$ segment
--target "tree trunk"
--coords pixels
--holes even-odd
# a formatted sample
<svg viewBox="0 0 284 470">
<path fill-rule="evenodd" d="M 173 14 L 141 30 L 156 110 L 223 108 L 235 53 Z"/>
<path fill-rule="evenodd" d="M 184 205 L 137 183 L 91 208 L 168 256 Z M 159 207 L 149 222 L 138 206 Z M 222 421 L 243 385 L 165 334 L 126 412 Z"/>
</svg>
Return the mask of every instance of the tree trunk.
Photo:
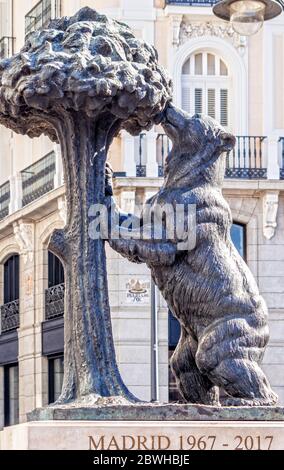
<svg viewBox="0 0 284 470">
<path fill-rule="evenodd" d="M 58 403 L 66 403 L 73 400 L 88 399 L 93 403 L 101 397 L 120 396 L 132 401 L 135 399 L 123 383 L 117 366 L 112 331 L 108 292 L 105 249 L 103 239 L 92 240 L 88 233 L 90 220 L 88 214 L 91 205 L 104 203 L 105 193 L 105 163 L 108 149 L 119 124 L 108 116 L 101 116 L 99 120 L 95 121 L 79 113 L 65 112 L 56 121 L 56 128 L 61 147 L 66 188 L 67 210 L 67 224 L 65 229 L 55 231 L 50 240 L 50 249 L 62 259 L 65 266 L 66 291 L 65 298 L 65 317 L 64 321 L 65 341 L 64 379 L 62 393 Z"/>
</svg>

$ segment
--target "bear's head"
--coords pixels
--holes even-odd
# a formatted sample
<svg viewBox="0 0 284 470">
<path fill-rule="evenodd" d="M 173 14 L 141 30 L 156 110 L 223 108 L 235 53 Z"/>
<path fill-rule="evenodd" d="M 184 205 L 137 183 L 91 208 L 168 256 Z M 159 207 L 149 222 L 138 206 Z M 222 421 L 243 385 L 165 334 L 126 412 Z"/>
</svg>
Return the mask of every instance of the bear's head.
<svg viewBox="0 0 284 470">
<path fill-rule="evenodd" d="M 162 125 L 166 133 L 172 142 L 172 148 L 166 160 L 165 171 L 166 179 L 175 183 L 185 179 L 187 183 L 197 182 L 197 179 L 207 181 L 216 182 L 224 177 L 225 165 L 225 154 L 233 149 L 236 141 L 235 137 L 224 129 L 218 122 L 208 116 L 196 114 L 192 116 L 180 109 L 170 105 L 165 112 Z"/>
</svg>

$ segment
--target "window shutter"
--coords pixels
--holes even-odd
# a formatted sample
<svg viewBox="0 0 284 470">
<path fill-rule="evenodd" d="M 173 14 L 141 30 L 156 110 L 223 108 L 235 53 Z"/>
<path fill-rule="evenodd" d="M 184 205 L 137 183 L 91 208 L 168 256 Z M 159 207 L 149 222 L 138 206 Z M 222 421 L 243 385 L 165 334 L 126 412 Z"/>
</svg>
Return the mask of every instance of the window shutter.
<svg viewBox="0 0 284 470">
<path fill-rule="evenodd" d="M 196 88 L 195 91 L 195 114 L 202 114 L 202 108 L 203 110 L 202 101 L 202 91 L 204 91 L 200 88 Z"/>
<path fill-rule="evenodd" d="M 182 89 L 182 107 L 186 112 L 190 113 L 190 88 L 185 86 Z"/>
<path fill-rule="evenodd" d="M 215 119 L 216 118 L 216 114 L 215 97 L 215 89 L 208 89 L 208 115 L 213 118 Z"/>
<path fill-rule="evenodd" d="M 220 92 L 220 122 L 222 126 L 228 126 L 228 90 L 226 89 L 221 89 Z"/>
</svg>

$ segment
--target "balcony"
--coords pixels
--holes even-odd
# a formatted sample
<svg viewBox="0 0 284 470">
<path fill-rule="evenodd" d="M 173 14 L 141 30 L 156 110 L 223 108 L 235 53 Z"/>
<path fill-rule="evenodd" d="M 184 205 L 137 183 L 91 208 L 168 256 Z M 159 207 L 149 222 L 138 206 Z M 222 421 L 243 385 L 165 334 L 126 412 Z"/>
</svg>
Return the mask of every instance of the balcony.
<svg viewBox="0 0 284 470">
<path fill-rule="evenodd" d="M 9 213 L 10 193 L 10 184 L 11 183 L 7 182 L 1 186 L 0 187 L 0 220 L 4 219 Z"/>
<path fill-rule="evenodd" d="M 53 19 L 60 16 L 61 10 L 61 0 L 41 0 L 26 14 L 25 19 L 25 35 L 26 37 L 31 33 L 41 28 L 48 26 L 49 22 Z"/>
<path fill-rule="evenodd" d="M 45 316 L 46 320 L 51 320 L 60 317 L 64 316 L 64 304 L 65 288 L 65 284 L 63 283 L 45 290 Z"/>
<path fill-rule="evenodd" d="M 3 36 L 0 40 L 0 60 L 7 58 L 12 56 L 14 52 L 14 39 L 16 38 L 5 36 Z"/>
<path fill-rule="evenodd" d="M 229 178 L 252 179 L 267 179 L 267 170 L 263 164 L 263 144 L 266 138 L 262 136 L 237 136 L 237 142 L 235 148 L 227 154 L 226 165 L 226 170 L 225 177 Z"/>
<path fill-rule="evenodd" d="M 15 330 L 19 327 L 20 323 L 19 322 L 20 317 L 19 314 L 19 300 L 15 300 L 15 301 L 10 302 L 1 306 L 1 334 L 9 332 Z"/>
<path fill-rule="evenodd" d="M 43 158 L 21 172 L 22 180 L 22 189 L 23 195 L 22 202 L 22 206 L 25 206 L 35 200 L 39 198 L 46 193 L 54 189 L 54 178 L 56 170 L 56 161 L 55 152 L 51 152 Z"/>
<path fill-rule="evenodd" d="M 263 162 L 263 148 L 266 137 L 262 136 L 237 136 L 237 142 L 235 148 L 227 154 L 226 163 L 226 171 L 225 176 L 226 178 L 249 179 L 267 179 L 267 170 Z M 157 156 L 159 177 L 164 177 L 164 167 L 165 159 L 170 149 L 170 142 L 168 138 L 165 134 L 158 134 L 157 139 Z M 284 167 L 284 137 L 282 150 L 283 154 L 283 169 Z M 283 171 L 283 179 L 284 177 L 284 169 Z"/>
<path fill-rule="evenodd" d="M 212 6 L 219 2 L 221 0 L 166 0 L 165 4 L 167 5 L 184 6 Z"/>
</svg>

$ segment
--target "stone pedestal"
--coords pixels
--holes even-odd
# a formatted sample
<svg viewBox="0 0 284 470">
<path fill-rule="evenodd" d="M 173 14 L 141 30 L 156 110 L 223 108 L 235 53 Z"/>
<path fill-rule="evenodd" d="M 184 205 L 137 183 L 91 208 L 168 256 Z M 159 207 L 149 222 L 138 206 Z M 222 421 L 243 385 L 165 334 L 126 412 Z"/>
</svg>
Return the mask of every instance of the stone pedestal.
<svg viewBox="0 0 284 470">
<path fill-rule="evenodd" d="M 143 451 L 166 450 L 256 450 L 284 450 L 284 422 L 212 421 L 167 421 L 163 422 L 155 421 L 142 422 L 128 421 L 114 421 L 110 422 L 98 421 L 49 421 L 45 422 L 32 422 L 7 428 L 0 433 L 0 450 L 91 450 L 95 451 L 106 450 L 138 450 Z"/>
<path fill-rule="evenodd" d="M 0 449 L 21 450 L 25 449 L 38 450 L 133 450 L 149 451 L 160 450 L 250 450 L 284 450 L 284 409 L 280 407 L 215 407 L 199 405 L 184 405 L 180 404 L 166 405 L 145 403 L 132 405 L 115 405 L 84 407 L 77 406 L 69 407 L 62 406 L 45 408 L 36 410 L 28 415 L 30 422 L 4 429 L 0 434 Z"/>
</svg>

